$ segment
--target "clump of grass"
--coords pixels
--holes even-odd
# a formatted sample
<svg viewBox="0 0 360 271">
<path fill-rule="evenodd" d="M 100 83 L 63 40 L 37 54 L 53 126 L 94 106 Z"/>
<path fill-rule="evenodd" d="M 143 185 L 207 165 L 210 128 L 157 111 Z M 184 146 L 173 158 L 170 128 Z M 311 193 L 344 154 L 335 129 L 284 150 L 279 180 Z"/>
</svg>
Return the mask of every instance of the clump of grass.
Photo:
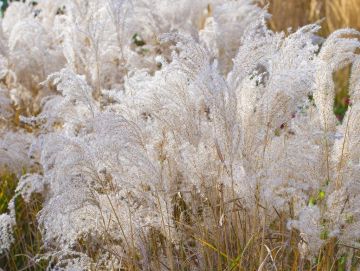
<svg viewBox="0 0 360 271">
<path fill-rule="evenodd" d="M 307 24 L 322 20 L 322 28 L 319 33 L 320 35 L 325 37 L 334 31 L 338 29 L 347 27 L 351 28 L 360 29 L 360 20 L 358 15 L 360 12 L 360 2 L 355 0 L 291 0 L 287 1 L 275 0 L 269 0 L 269 10 L 272 15 L 272 17 L 269 23 L 270 27 L 277 31 L 287 30 L 289 27 L 295 30 L 300 27 Z M 348 66 L 334 74 L 334 79 L 336 90 L 336 95 L 334 103 L 334 112 L 338 119 L 342 121 L 349 105 L 348 92 L 349 83 L 350 67 Z"/>
<path fill-rule="evenodd" d="M 325 231 L 321 233 L 328 242 L 321 248 L 316 258 L 302 258 L 299 243 L 311 242 L 311 240 L 304 240 L 297 229 L 288 229 L 286 225 L 289 217 L 295 211 L 289 205 L 289 212 L 276 211 L 278 215 L 277 219 L 265 226 L 268 211 L 259 202 L 257 207 L 258 211 L 256 214 L 242 205 L 241 200 L 236 198 L 225 202 L 220 189 L 212 187 L 205 194 L 200 195 L 195 192 L 190 192 L 186 195 L 174 195 L 173 200 L 174 205 L 172 210 L 176 236 L 181 238 L 175 246 L 171 241 L 171 236 L 164 236 L 160 231 L 152 230 L 146 234 L 141 234 L 142 243 L 146 245 L 140 250 L 132 246 L 132 255 L 126 254 L 124 261 L 125 270 L 176 270 L 251 271 L 255 270 L 302 271 L 308 270 L 325 271 L 338 271 L 353 270 L 359 263 L 358 259 L 360 255 L 359 250 L 353 248 L 351 253 L 342 252 L 345 247 L 335 238 L 330 238 Z M 347 264 L 351 262 L 351 270 Z"/>
<path fill-rule="evenodd" d="M 43 261 L 37 262 L 34 260 L 35 256 L 41 253 L 42 240 L 41 235 L 37 227 L 36 216 L 38 212 L 42 207 L 42 196 L 38 194 L 33 194 L 30 203 L 26 203 L 21 196 L 17 196 L 15 199 L 16 226 L 14 228 L 14 237 L 15 241 L 8 252 L 0 256 L 0 267 L 6 270 L 28 270 L 30 271 L 45 270 L 47 263 Z M 6 172 L 0 175 L 0 213 L 4 213 L 8 211 L 8 204 L 15 194 L 15 190 L 18 182 L 17 176 L 13 173 Z"/>
<path fill-rule="evenodd" d="M 38 83 L 48 78 L 41 86 L 45 99 L 39 105 L 40 114 L 33 118 L 22 118 L 26 111 L 17 110 L 9 122 L 20 130 L 22 123 L 34 128 L 26 129 L 29 135 L 34 135 L 34 164 L 40 166 L 28 183 L 36 192 L 49 183 L 52 192 L 43 191 L 44 205 L 42 196 L 35 193 L 28 204 L 18 195 L 14 200 L 15 211 L 14 244 L 0 259 L 0 266 L 6 270 L 71 270 L 280 270 L 294 270 L 340 271 L 358 267 L 358 249 L 346 241 L 359 238 L 351 225 L 359 222 L 357 183 L 357 169 L 360 154 L 356 150 L 358 129 L 357 116 L 346 116 L 348 125 L 336 125 L 333 110 L 341 122 L 349 103 L 347 96 L 348 80 L 340 81 L 347 70 L 337 71 L 341 66 L 356 60 L 355 51 L 360 45 L 355 42 L 346 42 L 341 33 L 336 33 L 320 49 L 312 45 L 318 25 L 311 25 L 288 37 L 268 31 L 264 22 L 268 15 L 249 1 L 233 1 L 199 7 L 199 18 L 193 20 L 195 26 L 204 21 L 195 38 L 173 32 L 160 38 L 161 43 L 153 42 L 152 33 L 130 29 L 126 33 L 118 27 L 121 21 L 118 16 L 124 8 L 116 1 L 101 9 L 102 2 L 74 1 L 72 6 L 49 8 L 50 4 L 35 10 L 21 4 L 12 9 L 15 15 L 21 6 L 27 16 L 19 28 L 30 34 L 38 26 L 38 32 L 49 38 L 49 44 L 28 45 L 40 52 L 57 50 L 60 58 L 56 71 L 63 67 L 62 48 L 79 48 L 68 55 L 66 68 L 54 73 L 32 74 L 37 68 L 32 66 L 40 57 L 32 52 L 20 52 L 21 59 L 29 59 L 28 71 L 18 70 L 18 78 L 24 75 L 20 90 L 29 89 L 29 95 L 37 95 Z M 320 18 L 323 9 L 313 1 L 290 1 L 271 8 L 274 14 L 289 9 L 297 13 L 307 11 L 300 24 L 312 18 Z M 6 213 L 18 182 L 15 174 L 5 174 L 1 195 L 1 211 Z M 53 29 L 54 12 L 69 20 L 69 25 L 57 25 L 65 36 L 60 40 L 44 29 Z M 179 26 L 179 20 L 176 15 L 170 29 L 162 29 L 162 18 L 171 19 L 167 12 L 157 14 L 150 22 L 160 27 L 157 35 Z M 33 259 L 43 252 L 42 238 L 52 263 L 37 262 Z M 254 18 L 244 18 L 244 26 L 232 24 L 245 14 L 233 12 L 247 10 Z M 162 7 L 163 1 L 153 1 L 143 18 Z M 297 26 L 297 18 L 283 12 L 287 26 Z M 12 86 L 4 96 L 4 104 L 12 106 Z M 34 39 L 32 35 L 26 40 L 19 34 L 19 50 Z M 152 70 L 145 75 L 137 72 L 143 68 L 147 55 L 151 56 L 146 67 Z M 332 79 L 334 72 L 339 94 L 334 98 Z M 36 99 L 25 99 L 29 115 Z M 109 33 L 103 29 L 115 29 L 117 38 L 108 40 Z M 355 88 L 351 96 L 356 106 L 360 102 Z M 57 61 L 40 60 L 39 68 Z M 141 4 L 132 18 L 141 18 Z M 131 19 L 123 23 L 124 28 L 137 23 Z M 28 16 L 37 22 L 29 29 Z M 24 148 L 13 148 L 10 158 Z M 344 33 L 358 35 L 357 31 L 349 30 Z M 247 28 L 243 37 L 235 35 Z M 360 115 L 360 107 L 354 107 L 354 112 Z M 36 218 L 41 226 L 42 236 L 38 230 Z M 197 6 L 189 1 L 189 10 Z M 273 28 L 282 27 L 273 20 Z M 16 27 L 12 36 L 17 36 L 19 31 Z M 261 19 L 255 24 L 251 23 L 261 15 Z M 22 167 L 15 163 L 15 170 Z"/>
</svg>

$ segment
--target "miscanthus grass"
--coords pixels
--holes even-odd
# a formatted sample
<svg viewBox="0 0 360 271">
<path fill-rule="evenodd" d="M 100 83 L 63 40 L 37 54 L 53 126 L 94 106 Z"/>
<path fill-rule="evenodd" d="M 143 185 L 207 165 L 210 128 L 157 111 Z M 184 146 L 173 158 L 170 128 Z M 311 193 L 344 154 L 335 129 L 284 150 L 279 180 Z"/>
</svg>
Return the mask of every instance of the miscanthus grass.
<svg viewBox="0 0 360 271">
<path fill-rule="evenodd" d="M 14 258 L 23 255 L 21 269 L 45 270 L 328 270 L 359 270 L 360 208 L 360 84 L 359 31 L 352 29 L 337 30 L 324 40 L 318 36 L 319 25 L 311 24 L 288 33 L 271 31 L 267 26 L 268 12 L 251 0 L 229 1 L 99 0 L 37 1 L 11 2 L 1 22 L 0 43 L 0 168 L 18 178 L 0 214 L 0 260 L 5 269 L 20 269 Z M 351 64 L 348 109 L 341 120 L 334 113 L 335 89 L 333 74 Z M 22 226 L 17 207 L 20 203 L 28 219 L 32 224 Z M 19 237 L 26 247 L 17 252 Z"/>
</svg>

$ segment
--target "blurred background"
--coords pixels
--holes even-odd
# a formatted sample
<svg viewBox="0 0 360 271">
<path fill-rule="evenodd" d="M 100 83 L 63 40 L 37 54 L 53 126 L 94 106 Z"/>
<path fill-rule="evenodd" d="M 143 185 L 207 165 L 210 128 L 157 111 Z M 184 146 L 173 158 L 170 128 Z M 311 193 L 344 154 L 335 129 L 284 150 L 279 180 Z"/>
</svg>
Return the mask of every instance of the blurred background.
<svg viewBox="0 0 360 271">
<path fill-rule="evenodd" d="M 320 20 L 324 19 L 321 24 L 323 28 L 321 34 L 325 36 L 337 29 L 346 27 L 350 27 L 360 29 L 360 0 L 268 0 L 270 1 L 261 1 L 262 5 L 266 5 L 267 2 L 269 3 L 269 11 L 273 16 L 270 23 L 272 28 L 279 31 L 288 29 L 290 27 L 296 29 L 300 26 Z"/>
</svg>

